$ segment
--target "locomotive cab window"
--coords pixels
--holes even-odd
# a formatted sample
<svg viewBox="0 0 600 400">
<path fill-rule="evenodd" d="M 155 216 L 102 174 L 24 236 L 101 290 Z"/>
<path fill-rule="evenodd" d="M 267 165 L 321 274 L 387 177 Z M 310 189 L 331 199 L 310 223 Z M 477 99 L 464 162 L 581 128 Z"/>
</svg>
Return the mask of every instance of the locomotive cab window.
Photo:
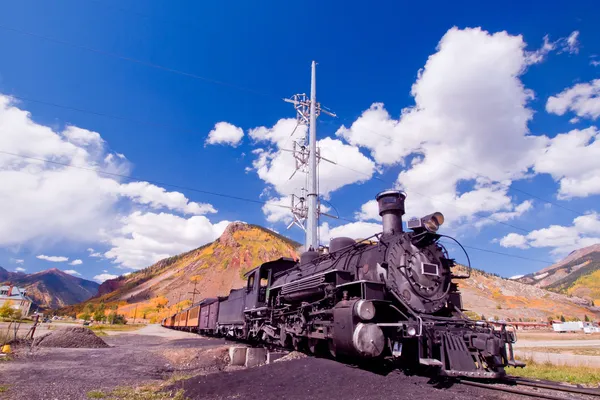
<svg viewBox="0 0 600 400">
<path fill-rule="evenodd" d="M 247 292 L 251 292 L 253 289 L 254 288 L 255 276 L 256 273 L 253 273 L 248 277 Z"/>
</svg>

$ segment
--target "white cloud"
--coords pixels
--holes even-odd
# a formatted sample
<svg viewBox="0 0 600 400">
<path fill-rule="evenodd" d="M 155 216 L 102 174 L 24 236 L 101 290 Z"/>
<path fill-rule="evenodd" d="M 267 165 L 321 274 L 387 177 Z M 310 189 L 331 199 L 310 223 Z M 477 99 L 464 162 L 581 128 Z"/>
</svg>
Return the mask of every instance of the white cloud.
<svg viewBox="0 0 600 400">
<path fill-rule="evenodd" d="M 94 169 L 126 175 L 131 167 L 124 154 L 108 152 L 108 146 L 98 133 L 73 126 L 58 130 L 34 122 L 30 114 L 19 108 L 17 104 L 7 96 L 0 95 L 0 150 L 19 156 L 0 154 L 0 209 L 4 210 L 0 223 L 0 246 L 24 245 L 41 250 L 65 243 L 105 244 L 110 237 L 110 233 L 121 229 L 124 222 L 123 213 L 130 214 L 150 208 L 155 210 L 164 209 L 179 213 L 197 215 L 216 212 L 212 205 L 194 202 L 177 192 L 169 192 L 162 188 L 145 182 L 121 183 L 118 179 L 94 172 Z M 46 159 L 91 170 L 84 170 L 38 161 L 27 157 Z M 172 231 L 173 237 L 164 239 L 170 243 L 176 241 L 182 234 Z M 103 258 L 101 253 L 88 248 L 89 257 Z M 67 258 L 49 257 L 51 261 L 67 261 Z M 118 248 L 125 252 L 126 244 Z M 112 249 L 112 254 L 117 254 L 118 250 Z M 207 227 L 213 226 L 207 221 Z"/>
<path fill-rule="evenodd" d="M 104 274 L 100 274 L 93 277 L 93 280 L 98 281 L 96 282 L 102 283 L 107 280 L 114 279 L 118 277 L 118 275 L 110 274 L 102 273 Z"/>
<path fill-rule="evenodd" d="M 586 83 L 580 83 L 564 90 L 560 93 L 554 96 L 549 97 L 546 104 L 546 112 L 553 113 L 559 115 L 563 115 L 568 111 L 574 112 L 578 117 L 596 119 L 600 116 L 600 79 L 596 79 Z"/>
<path fill-rule="evenodd" d="M 591 60 L 590 62 L 590 66 L 591 65 L 595 67 L 600 66 L 600 61 L 595 60 Z"/>
<path fill-rule="evenodd" d="M 80 265 L 84 262 L 80 259 L 77 259 L 73 260 L 73 261 L 68 264 L 70 265 L 76 266 L 74 265 Z"/>
<path fill-rule="evenodd" d="M 534 114 L 527 104 L 534 96 L 532 91 L 526 89 L 519 78 L 532 62 L 521 36 L 512 36 L 504 32 L 492 34 L 480 29 L 453 29 L 448 31 L 440 41 L 436 53 L 430 56 L 411 90 L 416 106 L 403 109 L 399 119 L 392 118 L 381 103 L 375 103 L 349 127 L 342 127 L 335 133 L 353 144 L 367 148 L 375 160 L 382 165 L 401 165 L 406 167 L 398 176 L 397 185 L 407 192 L 407 216 L 421 216 L 437 210 L 443 210 L 449 223 L 499 213 L 500 218 L 507 218 L 519 212 L 506 192 L 512 181 L 523 177 L 548 138 L 531 136 L 527 125 Z M 472 188 L 460 191 L 458 183 L 471 183 Z M 485 176 L 503 184 L 494 184 L 480 176 Z"/>
<path fill-rule="evenodd" d="M 42 254 L 35 257 L 42 260 L 45 260 L 51 262 L 65 262 L 69 260 L 69 258 L 68 257 L 60 256 L 48 256 Z"/>
<path fill-rule="evenodd" d="M 17 272 L 24 272 L 27 270 L 24 268 L 20 267 L 16 267 L 15 270 Z"/>
<path fill-rule="evenodd" d="M 305 175 L 300 172 L 294 174 L 296 167 L 296 161 L 291 151 L 294 140 L 306 135 L 306 126 L 302 125 L 296 127 L 296 119 L 281 119 L 272 128 L 260 127 L 249 130 L 249 136 L 256 141 L 274 145 L 274 149 L 256 149 L 252 152 L 257 156 L 253 163 L 253 167 L 260 178 L 273 187 L 281 196 L 289 196 L 296 193 L 298 189 L 305 186 Z M 326 137 L 317 142 L 321 156 L 339 165 L 322 160 L 319 165 L 319 184 L 320 192 L 327 198 L 330 193 L 346 185 L 362 182 L 369 180 L 375 171 L 375 164 L 361 153 L 357 147 L 348 145 L 339 140 Z"/>
<path fill-rule="evenodd" d="M 96 252 L 93 248 L 88 248 L 87 250 L 89 254 L 89 257 L 98 258 L 103 258 L 103 256 L 100 252 Z"/>
<path fill-rule="evenodd" d="M 379 215 L 379 209 L 378 204 L 376 200 L 370 200 L 361 206 L 361 210 L 355 213 L 355 218 L 361 221 L 378 220 L 382 219 Z"/>
<path fill-rule="evenodd" d="M 579 43 L 578 39 L 579 35 L 579 31 L 573 31 L 566 40 L 566 42 L 564 46 L 563 45 L 563 50 L 572 54 L 577 54 L 579 51 Z"/>
<path fill-rule="evenodd" d="M 207 139 L 205 144 L 218 144 L 231 145 L 235 147 L 239 144 L 242 139 L 244 134 L 242 129 L 231 124 L 227 122 L 220 122 L 215 125 L 214 129 L 210 131 Z"/>
<path fill-rule="evenodd" d="M 500 241 L 500 245 L 503 247 L 514 247 L 524 249 L 529 247 L 527 244 L 527 238 L 521 234 L 510 233 L 504 237 Z"/>
<path fill-rule="evenodd" d="M 212 241 L 219 237 L 229 223 L 228 221 L 222 221 L 213 225 L 205 216 L 193 216 L 188 219 L 167 213 L 144 213 L 137 211 L 121 219 L 122 227 L 111 234 L 108 240 L 112 248 L 103 255 L 123 267 L 137 269 L 148 266 L 164 258 L 190 250 Z"/>
<path fill-rule="evenodd" d="M 12 262 L 16 264 L 24 264 L 24 259 L 11 259 L 11 263 Z"/>
<path fill-rule="evenodd" d="M 67 273 L 68 274 L 77 276 L 81 276 L 81 275 L 78 271 L 74 270 L 64 270 L 63 272 Z"/>
<path fill-rule="evenodd" d="M 548 145 L 538 156 L 534 168 L 537 173 L 549 173 L 559 184 L 558 198 L 563 199 L 587 196 L 600 193 L 600 146 L 600 132 L 594 127 L 581 130 L 576 129 L 567 133 L 559 134 L 549 140 Z"/>
<path fill-rule="evenodd" d="M 577 117 L 574 117 L 570 119 L 569 122 L 569 123 L 574 124 L 578 123 L 581 120 Z"/>
<path fill-rule="evenodd" d="M 204 204 L 189 201 L 182 193 L 176 192 L 167 192 L 165 189 L 146 182 L 133 182 L 126 184 L 121 184 L 118 189 L 120 195 L 130 197 L 135 203 L 148 205 L 155 209 L 165 208 L 187 214 L 200 215 L 210 213 L 217 213 L 211 204 Z"/>
<path fill-rule="evenodd" d="M 572 226 L 551 225 L 546 228 L 535 230 L 525 235 L 511 233 L 500 239 L 500 245 L 504 247 L 515 247 L 523 249 L 530 248 L 550 248 L 552 254 L 559 256 L 567 254 L 574 250 L 594 244 L 600 243 L 600 214 L 595 212 L 574 218 Z"/>
<path fill-rule="evenodd" d="M 340 237 L 348 237 L 354 239 L 364 239 L 382 231 L 382 225 L 377 223 L 373 223 L 361 221 L 341 225 L 336 227 L 330 228 L 328 223 L 323 223 L 320 227 L 320 239 L 321 243 L 326 244 L 333 238 Z"/>
</svg>

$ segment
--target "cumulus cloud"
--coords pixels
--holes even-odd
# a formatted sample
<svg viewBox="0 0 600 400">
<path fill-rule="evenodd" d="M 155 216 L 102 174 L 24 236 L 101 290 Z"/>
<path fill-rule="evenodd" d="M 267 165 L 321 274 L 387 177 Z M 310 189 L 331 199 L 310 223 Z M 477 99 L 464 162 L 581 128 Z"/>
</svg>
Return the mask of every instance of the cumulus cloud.
<svg viewBox="0 0 600 400">
<path fill-rule="evenodd" d="M 41 254 L 43 255 L 37 255 L 36 258 L 47 261 L 52 262 L 65 262 L 69 260 L 69 258 L 68 257 L 60 256 L 49 256 L 45 255 Z"/>
<path fill-rule="evenodd" d="M 204 204 L 189 201 L 182 193 L 176 192 L 167 192 L 164 188 L 145 182 L 134 182 L 120 185 L 118 189 L 121 195 L 129 197 L 136 203 L 148 205 L 154 209 L 158 209 L 165 208 L 187 214 L 199 215 L 217 212 L 211 204 Z"/>
<path fill-rule="evenodd" d="M 109 151 L 108 146 L 99 133 L 73 126 L 58 130 L 36 123 L 28 112 L 19 108 L 19 104 L 7 96 L 0 95 L 0 150 L 11 154 L 0 154 L 0 208 L 4 211 L 0 222 L 0 246 L 30 245 L 40 249 L 63 243 L 111 245 L 112 232 L 123 232 L 130 228 L 131 221 L 148 210 L 159 211 L 164 218 L 185 221 L 184 228 L 192 231 L 191 239 L 184 241 L 186 250 L 199 246 L 215 235 L 200 235 L 199 227 L 212 232 L 222 230 L 223 223 L 213 225 L 210 221 L 200 215 L 217 212 L 211 204 L 193 202 L 180 192 L 170 192 L 161 187 L 144 182 L 123 182 L 93 170 L 124 174 L 128 174 L 131 167 L 124 154 Z M 119 236 L 114 240 L 123 239 L 110 249 L 110 257 L 115 261 L 123 259 L 127 265 L 136 265 L 127 254 L 133 254 L 140 250 L 140 242 L 152 237 L 132 230 L 127 238 Z M 188 234 L 167 229 L 160 240 L 173 244 Z M 54 262 L 67 262 L 68 257 L 46 256 L 42 254 L 38 258 Z M 50 160 L 91 170 L 85 170 L 38 161 L 28 157 Z M 160 254 L 175 255 L 183 246 L 172 245 L 172 252 L 162 249 Z M 89 247 L 89 257 L 102 258 L 103 254 Z M 162 210 L 191 215 L 190 220 Z M 155 260 L 155 253 L 149 251 L 147 260 Z M 70 265 L 79 265 L 82 261 L 76 260 Z M 192 243 L 194 238 L 199 238 L 199 243 Z"/>
<path fill-rule="evenodd" d="M 536 172 L 550 174 L 559 184 L 558 198 L 567 199 L 575 197 L 584 197 L 600 193 L 600 133 L 596 127 L 581 130 L 576 129 L 566 133 L 557 135 L 548 141 L 548 144 L 538 156 L 534 166 Z"/>
<path fill-rule="evenodd" d="M 12 262 L 16 264 L 22 264 L 24 263 L 24 259 L 11 259 L 11 263 Z"/>
<path fill-rule="evenodd" d="M 376 200 L 369 200 L 368 202 L 362 205 L 360 211 L 355 213 L 355 218 L 361 221 L 380 220 L 381 218 L 379 215 L 379 209 L 378 204 Z"/>
<path fill-rule="evenodd" d="M 257 156 L 252 165 L 258 176 L 282 196 L 289 196 L 297 192 L 298 188 L 305 187 L 305 176 L 301 173 L 294 174 L 297 163 L 291 150 L 295 139 L 301 138 L 306 135 L 307 128 L 303 125 L 296 126 L 296 119 L 281 119 L 270 129 L 264 126 L 249 130 L 249 136 L 257 142 L 272 146 L 272 148 L 258 149 L 252 152 Z M 320 191 L 326 198 L 332 192 L 346 185 L 367 181 L 371 178 L 375 170 L 374 162 L 362 154 L 356 146 L 348 145 L 339 140 L 326 137 L 318 141 L 317 145 L 320 149 L 320 155 L 338 165 L 322 160 L 319 165 L 319 183 Z"/>
<path fill-rule="evenodd" d="M 80 265 L 84 262 L 80 259 L 77 259 L 73 260 L 73 261 L 68 264 L 70 265 L 76 266 L 74 265 Z"/>
<path fill-rule="evenodd" d="M 118 277 L 118 275 L 103 273 L 104 274 L 100 274 L 93 277 L 93 280 L 98 281 L 96 282 L 102 283 L 107 280 L 114 279 Z"/>
<path fill-rule="evenodd" d="M 210 131 L 207 139 L 205 143 L 207 145 L 211 144 L 213 145 L 217 144 L 230 145 L 235 147 L 239 145 L 244 135 L 243 130 L 240 128 L 227 122 L 218 122 L 215 126 L 213 130 Z"/>
<path fill-rule="evenodd" d="M 335 133 L 352 144 L 368 149 L 376 162 L 382 165 L 399 165 L 404 167 L 397 180 L 396 185 L 407 192 L 407 216 L 421 216 L 442 208 L 449 222 L 496 213 L 505 218 L 518 214 L 517 206 L 507 192 L 512 181 L 523 177 L 539 152 L 546 144 L 547 138 L 531 136 L 527 125 L 533 114 L 527 103 L 535 96 L 532 91 L 524 87 L 520 77 L 532 61 L 521 36 L 512 36 L 504 32 L 491 34 L 478 28 L 461 30 L 454 27 L 446 33 L 438 45 L 436 53 L 430 56 L 411 89 L 416 105 L 404 109 L 398 119 L 393 118 L 381 103 L 375 103 L 348 127 L 343 126 Z M 459 183 L 468 189 L 458 190 Z M 367 213 L 358 215 L 366 220 Z"/>
<path fill-rule="evenodd" d="M 551 253 L 557 256 L 561 256 L 579 248 L 589 246 L 593 244 L 600 243 L 600 214 L 595 212 L 574 218 L 572 226 L 550 225 L 549 227 L 532 231 L 526 235 L 511 233 L 500 239 L 500 245 L 504 247 L 514 247 L 524 249 L 531 248 L 550 248 Z"/>
<path fill-rule="evenodd" d="M 176 215 L 165 213 L 145 213 L 137 211 L 121 219 L 122 227 L 112 233 L 108 241 L 112 248 L 103 255 L 123 267 L 135 269 L 139 269 L 150 265 L 164 258 L 190 250 L 212 241 L 219 237 L 230 221 L 222 221 L 213 225 L 205 216 L 194 216 L 187 219 Z"/>
<path fill-rule="evenodd" d="M 341 237 L 348 237 L 354 239 L 365 239 L 383 231 L 382 224 L 360 221 L 350 223 L 330 228 L 329 223 L 323 223 L 320 227 L 320 239 L 321 243 L 327 245 L 332 238 Z"/>
<path fill-rule="evenodd" d="M 87 250 L 89 254 L 89 257 L 98 258 L 102 258 L 103 256 L 100 252 L 96 252 L 93 248 L 88 248 Z"/>
<path fill-rule="evenodd" d="M 563 115 L 568 111 L 574 112 L 577 116 L 582 118 L 597 119 L 600 115 L 600 79 L 596 79 L 586 83 L 580 83 L 564 90 L 560 93 L 554 96 L 549 97 L 546 104 L 546 111 L 558 115 Z"/>
<path fill-rule="evenodd" d="M 27 270 L 24 268 L 20 267 L 16 267 L 15 270 L 17 272 L 24 272 Z"/>
<path fill-rule="evenodd" d="M 64 272 L 71 275 L 77 276 L 81 276 L 81 275 L 78 271 L 74 270 L 66 270 L 62 271 Z"/>
</svg>

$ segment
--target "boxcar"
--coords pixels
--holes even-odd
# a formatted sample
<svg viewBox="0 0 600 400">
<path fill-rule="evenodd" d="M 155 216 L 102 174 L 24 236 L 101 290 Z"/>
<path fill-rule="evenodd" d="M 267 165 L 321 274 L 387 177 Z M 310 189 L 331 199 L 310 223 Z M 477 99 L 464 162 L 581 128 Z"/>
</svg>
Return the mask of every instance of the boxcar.
<svg viewBox="0 0 600 400">
<path fill-rule="evenodd" d="M 212 332 L 216 329 L 216 325 L 219 307 L 219 303 L 218 299 L 214 298 L 210 298 L 202 301 L 201 304 L 200 314 L 199 329 L 200 332 Z"/>
<path fill-rule="evenodd" d="M 187 311 L 188 314 L 186 326 L 187 330 L 191 331 L 192 332 L 197 332 L 199 328 L 200 311 L 201 307 L 199 303 L 195 305 L 191 306 Z"/>
</svg>

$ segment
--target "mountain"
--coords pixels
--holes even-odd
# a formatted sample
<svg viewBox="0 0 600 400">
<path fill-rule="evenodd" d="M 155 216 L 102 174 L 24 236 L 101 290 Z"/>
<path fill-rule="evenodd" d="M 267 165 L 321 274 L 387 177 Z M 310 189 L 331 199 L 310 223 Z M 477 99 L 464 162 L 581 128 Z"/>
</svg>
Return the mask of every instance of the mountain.
<svg viewBox="0 0 600 400">
<path fill-rule="evenodd" d="M 506 279 L 498 276 L 474 269 L 469 279 L 456 281 L 462 294 L 464 308 L 479 316 L 492 317 L 497 317 L 501 319 L 541 321 L 545 321 L 550 317 L 558 319 L 561 314 L 568 319 L 577 317 L 582 320 L 587 316 L 596 320 L 600 320 L 600 307 L 594 307 L 589 299 L 558 293 L 528 284 L 519 282 L 519 279 Z M 465 267 L 458 267 L 462 275 L 465 271 Z"/>
<path fill-rule="evenodd" d="M 93 304 L 103 303 L 108 307 L 118 307 L 118 312 L 132 318 L 136 316 L 155 321 L 178 308 L 184 307 L 191 303 L 192 298 L 198 299 L 228 294 L 230 290 L 244 285 L 243 274 L 264 262 L 281 257 L 298 258 L 297 249 L 300 244 L 263 227 L 235 221 L 227 227 L 219 239 L 211 243 L 185 253 L 162 260 L 149 267 L 118 278 L 106 281 L 100 286 L 97 296 L 89 301 Z M 60 312 L 73 315 L 81 312 L 83 304 L 62 309 Z"/>
<path fill-rule="evenodd" d="M 525 283 L 536 287 L 543 288 L 559 293 L 587 298 L 597 304 L 600 304 L 600 243 L 574 251 L 561 261 L 535 273 L 526 275 L 517 279 L 518 282 Z"/>
<path fill-rule="evenodd" d="M 38 306 L 42 308 L 56 308 L 78 303 L 86 300 L 97 294 L 99 286 L 96 282 L 90 281 L 67 274 L 55 268 L 31 274 L 17 273 L 10 272 L 0 267 L 0 282 L 5 284 L 10 283 L 23 288 L 27 289 L 27 294 L 34 302 Z"/>
</svg>

